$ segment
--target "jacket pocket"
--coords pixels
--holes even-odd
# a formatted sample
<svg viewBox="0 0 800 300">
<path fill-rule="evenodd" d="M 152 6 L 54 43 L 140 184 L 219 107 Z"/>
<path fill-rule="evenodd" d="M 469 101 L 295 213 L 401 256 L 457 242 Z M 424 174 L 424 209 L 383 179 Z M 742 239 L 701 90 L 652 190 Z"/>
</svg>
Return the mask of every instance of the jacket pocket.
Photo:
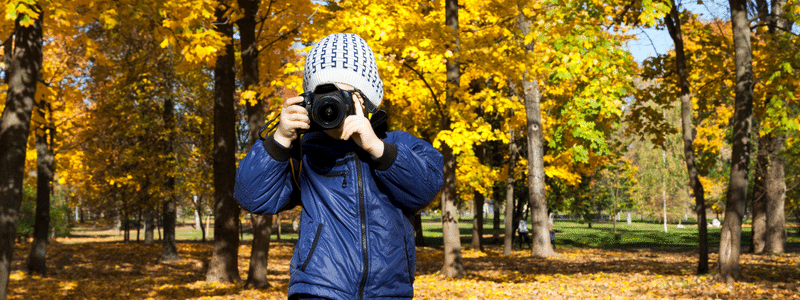
<svg viewBox="0 0 800 300">
<path fill-rule="evenodd" d="M 321 224 L 317 224 L 315 232 L 312 243 L 309 250 L 303 263 L 300 267 L 299 270 L 304 272 L 312 258 L 318 244 L 322 229 L 323 225 Z"/>
<path fill-rule="evenodd" d="M 342 181 L 341 185 L 342 189 L 347 187 L 347 180 L 348 172 L 346 171 L 342 171 L 340 172 L 335 172 L 323 174 L 320 174 L 324 177 L 333 178 L 341 177 Z"/>
</svg>

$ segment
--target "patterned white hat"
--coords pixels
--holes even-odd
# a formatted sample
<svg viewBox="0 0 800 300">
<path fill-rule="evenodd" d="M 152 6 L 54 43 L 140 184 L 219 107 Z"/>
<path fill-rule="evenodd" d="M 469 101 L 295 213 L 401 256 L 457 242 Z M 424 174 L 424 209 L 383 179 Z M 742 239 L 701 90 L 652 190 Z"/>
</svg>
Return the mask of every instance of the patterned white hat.
<svg viewBox="0 0 800 300">
<path fill-rule="evenodd" d="M 368 44 L 358 35 L 350 33 L 338 33 L 324 37 L 312 47 L 306 59 L 303 83 L 304 92 L 313 92 L 318 85 L 332 83 L 344 83 L 359 89 L 375 107 L 379 106 L 383 97 L 383 83 L 379 75 L 374 54 Z"/>
</svg>

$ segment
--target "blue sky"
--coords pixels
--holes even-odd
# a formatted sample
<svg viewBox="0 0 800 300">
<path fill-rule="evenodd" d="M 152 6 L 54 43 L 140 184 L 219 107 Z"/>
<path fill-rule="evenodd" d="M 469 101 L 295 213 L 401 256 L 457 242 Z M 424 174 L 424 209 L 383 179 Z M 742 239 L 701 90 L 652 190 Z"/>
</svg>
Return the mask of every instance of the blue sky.
<svg viewBox="0 0 800 300">
<path fill-rule="evenodd" d="M 635 33 L 639 40 L 629 42 L 628 47 L 634 58 L 634 60 L 640 63 L 645 59 L 659 54 L 663 54 L 673 48 L 673 43 L 666 29 L 658 30 L 650 28 L 644 29 L 636 29 Z M 714 18 L 727 19 L 729 15 L 728 1 L 719 0 L 705 0 L 702 4 L 698 4 L 696 0 L 692 1 L 686 1 L 676 0 L 679 6 L 679 10 L 687 9 L 698 15 L 702 18 L 712 19 Z"/>
<path fill-rule="evenodd" d="M 645 29 L 637 29 L 636 34 L 639 40 L 637 41 L 632 41 L 628 42 L 629 50 L 633 56 L 635 61 L 641 64 L 646 58 L 655 56 L 666 53 L 668 51 L 673 48 L 673 43 L 671 38 L 666 30 L 658 30 L 650 28 Z"/>
</svg>

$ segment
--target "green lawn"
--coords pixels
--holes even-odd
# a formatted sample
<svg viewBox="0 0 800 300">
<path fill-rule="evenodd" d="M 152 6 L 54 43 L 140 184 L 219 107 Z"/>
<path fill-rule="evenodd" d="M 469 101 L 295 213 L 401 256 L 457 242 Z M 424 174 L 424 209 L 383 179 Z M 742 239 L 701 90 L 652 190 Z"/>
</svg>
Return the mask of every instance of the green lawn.
<svg viewBox="0 0 800 300">
<path fill-rule="evenodd" d="M 617 230 L 615 234 L 611 222 L 593 223 L 590 229 L 588 224 L 574 221 L 556 220 L 554 226 L 556 233 L 556 247 L 579 248 L 695 248 L 698 242 L 696 225 L 688 225 L 687 228 L 678 229 L 675 224 L 668 225 L 668 232 L 663 232 L 663 224 L 659 224 L 635 222 L 631 225 L 627 225 L 625 221 L 617 223 Z M 442 235 L 441 224 L 438 218 L 423 218 L 423 225 L 425 244 L 429 246 L 438 247 L 442 245 Z M 190 223 L 187 219 L 176 232 L 178 240 L 201 240 L 202 236 L 200 231 L 190 227 Z M 472 219 L 459 219 L 459 225 L 462 243 L 467 246 L 472 242 Z M 800 247 L 800 228 L 797 224 L 789 223 L 787 241 L 789 247 Z M 483 243 L 488 245 L 495 242 L 492 235 L 493 231 L 492 218 L 487 218 L 484 223 Z M 291 221 L 285 220 L 282 226 L 281 240 L 296 240 L 297 234 L 292 229 Z M 720 238 L 720 228 L 708 227 L 709 247 L 718 247 Z M 253 240 L 248 219 L 244 219 L 243 223 L 244 227 L 240 236 L 243 241 Z M 748 224 L 742 228 L 742 243 L 745 248 L 749 246 L 752 232 Z M 500 228 L 500 239 L 498 243 L 502 244 L 504 227 L 501 219 Z M 272 240 L 277 239 L 277 228 L 272 228 Z M 136 232 L 131 231 L 131 240 L 136 240 Z M 209 228 L 209 239 L 213 238 L 213 228 Z M 160 235 L 156 233 L 156 240 Z"/>
<path fill-rule="evenodd" d="M 576 222 L 556 221 L 554 227 L 557 233 L 557 246 L 601 248 L 651 248 L 674 247 L 696 247 L 698 243 L 698 234 L 696 226 L 679 229 L 674 225 L 669 225 L 666 233 L 662 224 L 634 223 L 630 226 L 623 222 L 617 224 L 617 232 L 614 234 L 613 224 L 609 223 L 593 224 L 591 229 L 585 224 L 580 224 Z M 719 246 L 720 234 L 720 228 L 709 227 L 708 232 L 708 238 L 709 246 L 714 247 Z M 742 245 L 749 245 L 751 231 L 749 227 L 742 227 Z"/>
<path fill-rule="evenodd" d="M 575 221 L 555 220 L 554 227 L 556 234 L 556 247 L 579 248 L 688 248 L 697 247 L 698 241 L 697 225 L 688 225 L 687 228 L 678 229 L 675 224 L 668 224 L 668 232 L 663 232 L 663 224 L 635 222 L 630 226 L 624 221 L 617 223 L 617 230 L 615 234 L 612 222 L 592 223 L 592 228 L 586 223 L 580 223 Z M 438 218 L 423 218 L 423 224 L 426 245 L 437 246 L 442 244 L 441 226 Z M 460 219 L 459 224 L 462 243 L 466 245 L 471 244 L 472 224 L 472 219 Z M 789 247 L 800 247 L 800 233 L 797 224 L 789 223 L 787 241 Z M 720 239 L 720 228 L 708 227 L 708 241 L 710 247 L 718 247 Z M 491 218 L 484 223 L 484 243 L 493 243 L 492 237 L 493 227 Z M 752 232 L 748 224 L 742 228 L 742 244 L 744 248 L 749 247 Z M 501 240 L 504 230 L 504 226 L 502 220 L 500 226 Z"/>
</svg>

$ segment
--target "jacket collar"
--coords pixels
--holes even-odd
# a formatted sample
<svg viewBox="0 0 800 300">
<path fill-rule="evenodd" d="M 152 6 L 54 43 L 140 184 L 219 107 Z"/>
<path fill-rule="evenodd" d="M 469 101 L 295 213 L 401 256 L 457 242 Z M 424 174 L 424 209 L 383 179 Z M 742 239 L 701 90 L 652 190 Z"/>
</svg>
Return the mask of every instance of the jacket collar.
<svg viewBox="0 0 800 300">
<path fill-rule="evenodd" d="M 324 159 L 338 158 L 350 152 L 356 151 L 360 149 L 352 140 L 344 141 L 335 139 L 322 132 L 310 132 L 303 135 L 302 150 L 303 154 L 316 158 L 326 158 Z"/>
</svg>

